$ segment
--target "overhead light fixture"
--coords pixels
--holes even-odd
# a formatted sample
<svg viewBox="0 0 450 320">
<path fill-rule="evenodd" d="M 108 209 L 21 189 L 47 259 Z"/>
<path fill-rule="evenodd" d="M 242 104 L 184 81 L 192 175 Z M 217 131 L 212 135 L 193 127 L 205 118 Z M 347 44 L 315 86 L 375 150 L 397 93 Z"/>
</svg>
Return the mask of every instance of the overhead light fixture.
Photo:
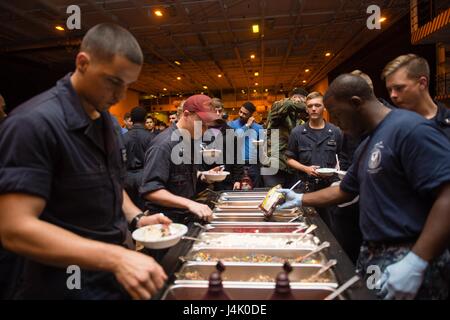
<svg viewBox="0 0 450 320">
<path fill-rule="evenodd" d="M 260 84 L 257 82 L 255 82 L 255 86 L 258 86 Z"/>
<path fill-rule="evenodd" d="M 245 94 L 245 91 L 243 90 L 240 91 L 244 94 Z"/>
<path fill-rule="evenodd" d="M 387 20 L 387 18 L 385 17 L 381 17 L 379 21 L 379 22 L 383 22 Z"/>
<path fill-rule="evenodd" d="M 252 28 L 253 33 L 259 33 L 259 24 L 254 24 L 253 23 Z"/>
<path fill-rule="evenodd" d="M 60 25 L 56 25 L 55 28 L 56 30 L 61 31 L 65 31 L 64 27 Z"/>
<path fill-rule="evenodd" d="M 159 17 L 162 17 L 163 16 L 163 12 L 161 10 L 157 9 L 158 10 L 154 10 L 154 14 Z"/>
<path fill-rule="evenodd" d="M 331 56 L 331 54 L 332 53 L 328 52 L 324 55 L 327 57 Z"/>
<path fill-rule="evenodd" d="M 305 69 L 305 73 L 308 73 L 310 70 L 311 69 Z"/>
<path fill-rule="evenodd" d="M 255 94 L 257 92 L 255 88 L 253 91 Z"/>
<path fill-rule="evenodd" d="M 216 75 L 220 78 L 222 77 L 222 74 L 220 74 Z"/>
<path fill-rule="evenodd" d="M 257 76 L 255 77 L 259 76 L 259 72 L 254 72 L 254 76 Z"/>
<path fill-rule="evenodd" d="M 182 64 L 178 61 L 176 60 L 173 62 L 177 65 L 181 65 Z"/>
<path fill-rule="evenodd" d="M 305 83 L 308 81 L 304 80 L 301 82 Z"/>
<path fill-rule="evenodd" d="M 167 91 L 167 88 L 163 88 L 163 91 Z"/>
<path fill-rule="evenodd" d="M 255 54 L 251 54 L 250 57 L 251 59 L 255 59 Z"/>
<path fill-rule="evenodd" d="M 268 92 L 268 89 L 266 87 L 265 92 Z"/>
<path fill-rule="evenodd" d="M 207 90 L 205 89 L 207 89 L 209 88 L 205 85 L 204 84 L 203 89 Z"/>
<path fill-rule="evenodd" d="M 181 80 L 181 77 L 179 76 L 175 79 L 180 80 Z"/>
</svg>

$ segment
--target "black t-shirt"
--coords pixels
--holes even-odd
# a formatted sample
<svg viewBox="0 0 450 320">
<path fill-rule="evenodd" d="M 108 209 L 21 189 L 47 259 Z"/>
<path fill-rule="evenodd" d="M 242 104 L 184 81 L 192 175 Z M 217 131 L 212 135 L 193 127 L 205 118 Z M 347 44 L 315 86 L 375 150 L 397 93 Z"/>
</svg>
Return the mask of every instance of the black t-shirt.
<svg viewBox="0 0 450 320">
<path fill-rule="evenodd" d="M 142 124 L 135 124 L 128 132 L 123 135 L 124 144 L 126 149 L 127 155 L 127 170 L 140 170 L 144 168 L 145 153 L 148 149 L 155 135 L 146 129 L 144 127 Z"/>
<path fill-rule="evenodd" d="M 171 126 L 155 137 L 145 156 L 145 163 L 143 177 L 143 183 L 139 191 L 143 196 L 147 193 L 162 189 L 165 189 L 178 196 L 193 199 L 196 193 L 197 173 L 197 169 L 198 165 L 193 162 L 194 156 L 193 141 L 183 140 L 187 143 L 182 143 L 182 137 L 180 131 L 176 126 Z M 158 212 L 169 213 L 169 216 L 176 219 L 177 214 L 183 213 L 184 210 L 164 207 L 147 201 L 147 208 L 154 213 Z"/>
</svg>

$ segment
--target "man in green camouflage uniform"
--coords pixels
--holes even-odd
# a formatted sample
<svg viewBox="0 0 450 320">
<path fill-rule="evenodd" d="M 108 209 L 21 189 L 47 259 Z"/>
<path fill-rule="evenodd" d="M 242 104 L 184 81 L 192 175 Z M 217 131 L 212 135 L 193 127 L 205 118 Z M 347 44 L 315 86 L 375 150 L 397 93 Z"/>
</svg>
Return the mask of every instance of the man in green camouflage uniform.
<svg viewBox="0 0 450 320">
<path fill-rule="evenodd" d="M 286 163 L 286 158 L 284 154 L 287 148 L 290 132 L 298 124 L 302 124 L 306 118 L 306 109 L 305 100 L 308 92 L 302 88 L 294 88 L 290 93 L 288 98 L 274 102 L 268 116 L 266 124 L 267 132 L 267 156 L 262 163 L 264 167 L 269 167 L 276 168 L 278 164 L 279 171 L 275 174 L 263 174 L 264 186 L 271 187 L 280 184 L 284 187 L 290 187 L 298 180 L 296 171 L 288 167 Z M 271 132 L 274 128 L 279 130 L 279 139 L 271 140 Z"/>
</svg>

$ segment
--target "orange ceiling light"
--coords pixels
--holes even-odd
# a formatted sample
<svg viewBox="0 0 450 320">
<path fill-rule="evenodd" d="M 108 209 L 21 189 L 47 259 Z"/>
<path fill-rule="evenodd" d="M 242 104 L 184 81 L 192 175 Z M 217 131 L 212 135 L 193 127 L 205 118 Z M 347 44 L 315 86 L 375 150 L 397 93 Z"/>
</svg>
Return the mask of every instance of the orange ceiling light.
<svg viewBox="0 0 450 320">
<path fill-rule="evenodd" d="M 161 10 L 157 9 L 158 10 L 154 10 L 154 12 L 155 16 L 160 17 L 164 16 L 163 15 L 163 12 Z"/>
<path fill-rule="evenodd" d="M 65 28 L 64 27 L 60 25 L 56 25 L 55 28 L 56 30 L 61 31 L 65 31 Z"/>
</svg>

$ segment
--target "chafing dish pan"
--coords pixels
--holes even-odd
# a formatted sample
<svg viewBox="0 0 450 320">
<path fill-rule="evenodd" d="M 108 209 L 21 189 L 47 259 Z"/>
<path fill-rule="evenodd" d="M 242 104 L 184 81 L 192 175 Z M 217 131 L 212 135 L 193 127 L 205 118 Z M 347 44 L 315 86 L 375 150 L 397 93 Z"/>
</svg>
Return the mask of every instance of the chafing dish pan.
<svg viewBox="0 0 450 320">
<path fill-rule="evenodd" d="M 274 291 L 274 284 L 261 285 L 255 286 L 231 284 L 224 283 L 224 289 L 232 300 L 266 300 L 270 298 Z M 178 284 L 170 286 L 164 294 L 162 298 L 164 300 L 201 300 L 206 293 L 208 286 L 206 283 L 201 283 L 197 284 Z M 322 300 L 331 293 L 334 291 L 331 287 L 318 284 L 310 285 L 296 285 L 292 284 L 291 289 L 294 296 L 297 300 Z M 343 299 L 342 295 L 336 299 Z"/>
<path fill-rule="evenodd" d="M 222 279 L 224 283 L 229 282 L 231 283 L 242 282 L 255 284 L 274 283 L 277 275 L 282 271 L 282 263 L 253 263 L 223 262 L 226 268 L 222 275 Z M 308 280 L 321 269 L 321 264 L 292 264 L 292 272 L 288 273 L 291 284 L 310 283 L 308 284 L 320 283 L 335 288 L 338 286 L 336 279 L 332 271 L 328 270 L 321 275 L 312 282 Z M 216 262 L 186 262 L 176 275 L 175 284 L 187 283 L 203 281 L 207 284 L 210 274 L 216 270 Z"/>
</svg>

